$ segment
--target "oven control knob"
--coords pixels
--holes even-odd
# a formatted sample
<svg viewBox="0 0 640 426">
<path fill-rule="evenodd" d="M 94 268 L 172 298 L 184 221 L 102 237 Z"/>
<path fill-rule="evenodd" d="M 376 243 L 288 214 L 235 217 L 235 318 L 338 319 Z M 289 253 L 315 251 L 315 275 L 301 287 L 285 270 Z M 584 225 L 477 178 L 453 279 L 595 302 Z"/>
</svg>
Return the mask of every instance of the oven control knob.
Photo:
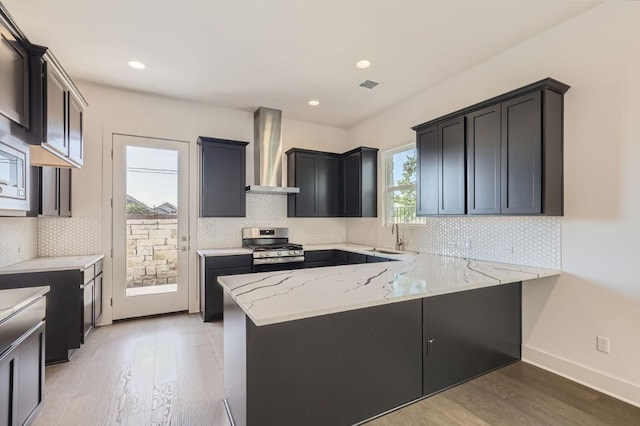
<svg viewBox="0 0 640 426">
<path fill-rule="evenodd" d="M 260 257 L 265 257 L 266 255 L 266 253 L 264 252 L 262 252 L 260 253 L 259 254 Z"/>
<path fill-rule="evenodd" d="M 277 256 L 281 256 L 281 252 L 279 250 L 277 253 Z"/>
</svg>

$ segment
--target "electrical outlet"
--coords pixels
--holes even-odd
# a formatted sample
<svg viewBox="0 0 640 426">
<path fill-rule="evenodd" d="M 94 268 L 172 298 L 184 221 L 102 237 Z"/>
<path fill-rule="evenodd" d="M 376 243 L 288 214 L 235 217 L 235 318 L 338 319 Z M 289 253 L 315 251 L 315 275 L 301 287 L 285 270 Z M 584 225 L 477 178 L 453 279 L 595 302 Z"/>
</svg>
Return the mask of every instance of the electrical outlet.
<svg viewBox="0 0 640 426">
<path fill-rule="evenodd" d="M 467 249 L 467 250 L 471 248 L 471 240 L 469 239 L 463 239 L 461 243 L 462 248 Z"/>
<path fill-rule="evenodd" d="M 597 350 L 601 352 L 609 354 L 610 352 L 610 342 L 609 338 L 600 336 L 597 336 Z"/>
<path fill-rule="evenodd" d="M 455 241 L 447 241 L 447 247 L 450 248 L 456 248 L 458 245 L 459 244 Z"/>
</svg>

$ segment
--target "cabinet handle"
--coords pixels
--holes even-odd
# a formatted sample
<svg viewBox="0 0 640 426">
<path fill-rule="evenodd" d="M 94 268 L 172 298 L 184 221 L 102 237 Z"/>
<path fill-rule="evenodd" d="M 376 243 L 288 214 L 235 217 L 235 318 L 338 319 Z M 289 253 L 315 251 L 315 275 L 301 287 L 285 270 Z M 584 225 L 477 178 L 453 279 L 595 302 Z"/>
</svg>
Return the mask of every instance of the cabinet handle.
<svg viewBox="0 0 640 426">
<path fill-rule="evenodd" d="M 429 356 L 432 352 L 433 350 L 433 346 L 435 339 L 431 338 L 433 339 L 428 339 L 426 342 L 426 355 Z"/>
</svg>

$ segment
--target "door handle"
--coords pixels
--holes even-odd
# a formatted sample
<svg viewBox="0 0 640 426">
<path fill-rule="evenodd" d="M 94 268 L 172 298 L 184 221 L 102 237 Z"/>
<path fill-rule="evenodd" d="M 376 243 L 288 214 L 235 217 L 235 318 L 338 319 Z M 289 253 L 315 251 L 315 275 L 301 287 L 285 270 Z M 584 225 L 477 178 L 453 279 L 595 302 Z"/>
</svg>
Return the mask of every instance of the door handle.
<svg viewBox="0 0 640 426">
<path fill-rule="evenodd" d="M 426 356 L 429 356 L 432 352 L 433 350 L 433 346 L 435 339 L 431 338 L 433 339 L 428 339 L 426 342 Z"/>
</svg>

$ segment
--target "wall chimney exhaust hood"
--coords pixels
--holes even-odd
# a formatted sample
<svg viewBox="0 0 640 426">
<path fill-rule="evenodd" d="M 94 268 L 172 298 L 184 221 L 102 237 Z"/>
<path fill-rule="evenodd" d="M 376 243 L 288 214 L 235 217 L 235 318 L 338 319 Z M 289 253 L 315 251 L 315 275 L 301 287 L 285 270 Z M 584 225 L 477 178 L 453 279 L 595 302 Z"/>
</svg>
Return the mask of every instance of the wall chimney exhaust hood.
<svg viewBox="0 0 640 426">
<path fill-rule="evenodd" d="M 295 187 L 286 187 L 282 186 L 282 162 L 283 154 L 281 136 L 281 129 L 282 111 L 263 107 L 259 107 L 254 113 L 254 173 L 255 185 L 251 185 L 246 187 L 247 192 L 251 193 L 274 194 L 280 194 L 299 193 L 299 188 Z"/>
</svg>

